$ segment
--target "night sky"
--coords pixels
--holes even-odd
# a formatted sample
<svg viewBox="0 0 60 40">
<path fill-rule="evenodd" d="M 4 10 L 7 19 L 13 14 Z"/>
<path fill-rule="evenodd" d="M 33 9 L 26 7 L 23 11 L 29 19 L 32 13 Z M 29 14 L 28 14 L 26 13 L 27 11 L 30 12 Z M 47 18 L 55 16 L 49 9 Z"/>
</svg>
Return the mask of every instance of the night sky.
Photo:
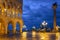
<svg viewBox="0 0 60 40">
<path fill-rule="evenodd" d="M 56 17 L 57 15 L 56 19 L 57 17 L 56 21 L 57 19 L 57 25 L 59 25 L 60 27 L 60 0 L 23 0 L 23 8 L 22 6 L 23 10 L 22 18 L 24 22 L 24 26 L 25 24 L 29 30 L 30 28 L 31 30 L 32 26 L 36 26 L 36 28 L 39 28 L 42 22 L 45 21 L 48 23 L 48 27 L 53 28 L 53 15 L 54 17 L 53 12 L 53 8 L 52 7 L 53 3 L 57 2 L 57 9 L 56 14 L 57 12 Z"/>
</svg>

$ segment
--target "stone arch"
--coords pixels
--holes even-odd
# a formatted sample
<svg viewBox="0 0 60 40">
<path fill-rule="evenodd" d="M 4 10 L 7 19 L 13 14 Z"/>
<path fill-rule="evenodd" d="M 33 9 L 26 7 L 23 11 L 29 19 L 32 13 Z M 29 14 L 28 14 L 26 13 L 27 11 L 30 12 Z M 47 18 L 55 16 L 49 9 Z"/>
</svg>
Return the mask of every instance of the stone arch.
<svg viewBox="0 0 60 40">
<path fill-rule="evenodd" d="M 0 32 L 1 34 L 5 34 L 6 23 L 3 18 L 0 18 Z"/>
<path fill-rule="evenodd" d="M 16 20 L 16 24 L 18 22 L 20 25 L 20 34 L 22 32 L 23 22 L 22 20 L 18 20 L 17 22 Z"/>
<path fill-rule="evenodd" d="M 14 26 L 14 22 L 13 21 L 9 21 L 8 24 L 8 33 L 13 33 Z"/>
<path fill-rule="evenodd" d="M 20 32 L 20 23 L 18 22 L 16 22 L 16 32 Z"/>
</svg>

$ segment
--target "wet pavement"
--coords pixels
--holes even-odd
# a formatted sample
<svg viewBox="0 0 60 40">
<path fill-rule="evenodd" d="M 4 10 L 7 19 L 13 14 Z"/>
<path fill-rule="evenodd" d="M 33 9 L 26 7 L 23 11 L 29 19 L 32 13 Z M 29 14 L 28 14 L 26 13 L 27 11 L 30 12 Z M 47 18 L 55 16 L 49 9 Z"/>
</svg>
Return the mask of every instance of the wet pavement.
<svg viewBox="0 0 60 40">
<path fill-rule="evenodd" d="M 36 32 L 32 31 L 34 32 L 23 32 L 22 34 L 18 34 L 14 35 L 12 34 L 1 36 L 0 35 L 0 40 L 60 40 L 60 33 L 56 32 L 58 33 L 46 33 Z"/>
</svg>

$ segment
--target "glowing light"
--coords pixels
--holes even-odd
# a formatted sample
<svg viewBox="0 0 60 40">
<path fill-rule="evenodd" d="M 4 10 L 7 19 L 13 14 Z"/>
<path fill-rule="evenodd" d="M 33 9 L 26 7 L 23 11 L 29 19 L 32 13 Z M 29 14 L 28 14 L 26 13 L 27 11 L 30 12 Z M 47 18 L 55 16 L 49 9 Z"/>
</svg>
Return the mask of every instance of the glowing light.
<svg viewBox="0 0 60 40">
<path fill-rule="evenodd" d="M 60 40 L 60 35 L 59 37 L 60 33 L 57 32 L 56 35 L 56 40 Z"/>
<path fill-rule="evenodd" d="M 59 28 L 60 28 L 58 25 L 56 26 Z"/>
<path fill-rule="evenodd" d="M 42 24 L 43 26 L 47 26 L 45 25 L 49 24 L 45 21 L 43 21 Z"/>
<path fill-rule="evenodd" d="M 34 31 L 32 31 L 32 37 L 35 37 L 36 36 L 36 32 Z"/>
<path fill-rule="evenodd" d="M 45 39 L 45 37 L 41 37 L 41 39 Z"/>
<path fill-rule="evenodd" d="M 1 26 L 1 22 L 0 24 Z"/>
<path fill-rule="evenodd" d="M 26 38 L 27 36 L 27 32 L 23 32 L 22 35 L 23 38 Z"/>
<path fill-rule="evenodd" d="M 4 10 L 1 11 L 4 12 Z"/>
<path fill-rule="evenodd" d="M 7 11 L 7 9 L 4 9 L 4 11 Z"/>
<path fill-rule="evenodd" d="M 0 30 L 1 28 L 1 22 L 0 24 Z"/>
<path fill-rule="evenodd" d="M 13 16 L 15 14 L 14 10 L 13 12 Z"/>
</svg>

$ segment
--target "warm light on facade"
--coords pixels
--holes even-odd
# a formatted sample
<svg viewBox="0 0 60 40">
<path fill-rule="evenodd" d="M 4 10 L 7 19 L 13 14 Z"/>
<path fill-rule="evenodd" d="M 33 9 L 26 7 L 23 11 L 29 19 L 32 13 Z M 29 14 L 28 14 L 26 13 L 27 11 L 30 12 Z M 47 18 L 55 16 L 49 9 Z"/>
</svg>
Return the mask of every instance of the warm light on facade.
<svg viewBox="0 0 60 40">
<path fill-rule="evenodd" d="M 0 22 L 0 26 L 1 28 L 1 24 Z"/>
<path fill-rule="evenodd" d="M 18 4 L 20 6 L 20 3 L 18 1 L 14 0 L 2 0 L 4 1 L 0 0 L 0 18 L 1 20 L 0 21 L 4 21 L 0 23 L 0 25 L 2 25 L 1 29 L 3 30 L 0 30 L 1 31 L 6 33 L 3 34 L 7 34 L 8 33 L 8 29 L 7 29 L 9 24 L 7 23 L 12 22 L 13 28 L 13 33 L 16 33 L 16 23 L 19 22 L 20 24 L 20 32 L 22 32 L 22 28 L 23 24 L 22 18 L 19 19 L 17 13 L 18 15 L 18 13 L 20 10 L 18 10 L 17 6 L 18 8 Z M 21 9 L 22 12 L 22 9 L 20 7 L 19 9 Z M 17 5 L 16 6 L 16 4 L 17 4 Z M 22 5 L 21 4 L 21 6 L 22 6 Z M 22 14 L 22 13 L 21 12 L 21 14 Z M 16 17 L 16 15 L 17 15 L 17 16 Z M 20 15 L 20 17 L 21 17 L 21 16 Z M 3 25 L 3 23 L 4 23 L 4 24 Z M 4 28 L 3 29 L 3 27 L 4 27 Z"/>
<path fill-rule="evenodd" d="M 5 13 L 7 10 L 8 9 L 4 9 Z"/>
<path fill-rule="evenodd" d="M 2 14 L 4 12 L 3 8 L 2 10 Z"/>
</svg>

